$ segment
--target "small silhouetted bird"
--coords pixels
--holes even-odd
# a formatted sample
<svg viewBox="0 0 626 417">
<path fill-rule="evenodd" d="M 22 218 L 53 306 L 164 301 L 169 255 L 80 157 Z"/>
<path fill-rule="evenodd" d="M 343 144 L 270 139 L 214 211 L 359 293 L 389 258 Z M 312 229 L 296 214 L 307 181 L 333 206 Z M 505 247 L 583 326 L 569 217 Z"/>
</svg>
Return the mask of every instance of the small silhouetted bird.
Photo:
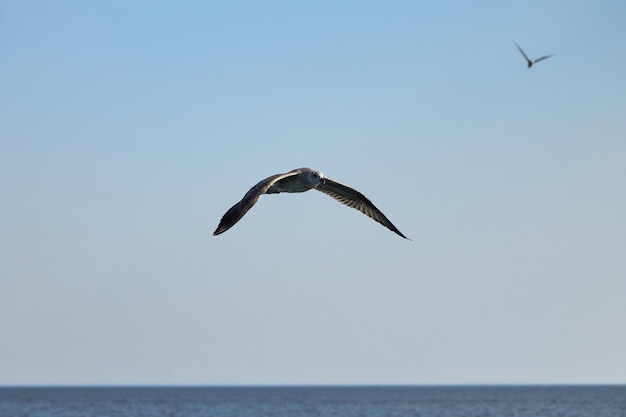
<svg viewBox="0 0 626 417">
<path fill-rule="evenodd" d="M 555 54 L 546 55 L 534 60 L 529 59 L 528 57 L 519 45 L 515 42 L 514 42 L 520 52 L 523 56 L 527 62 L 528 68 L 531 68 L 534 64 L 538 62 L 546 59 L 555 55 Z"/>
</svg>

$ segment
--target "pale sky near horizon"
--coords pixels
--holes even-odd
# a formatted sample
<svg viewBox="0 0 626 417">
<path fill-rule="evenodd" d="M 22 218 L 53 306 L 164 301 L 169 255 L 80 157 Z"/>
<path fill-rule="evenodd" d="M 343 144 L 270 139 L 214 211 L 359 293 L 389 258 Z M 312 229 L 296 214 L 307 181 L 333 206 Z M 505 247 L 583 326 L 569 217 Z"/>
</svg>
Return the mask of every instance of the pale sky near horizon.
<svg viewBox="0 0 626 417">
<path fill-rule="evenodd" d="M 626 383 L 626 25 L 626 3 L 618 1 L 541 1 L 481 1 L 203 2 L 25 1 L 0 3 L 0 378 L 0 384 L 407 384 Z M 260 179 L 306 165 L 364 192 L 411 241 L 402 239 L 365 216 L 318 192 L 266 196 L 236 225 L 221 236 L 211 236 L 222 215 Z M 556 53 L 529 70 L 512 41 L 517 41 L 531 58 Z"/>
</svg>

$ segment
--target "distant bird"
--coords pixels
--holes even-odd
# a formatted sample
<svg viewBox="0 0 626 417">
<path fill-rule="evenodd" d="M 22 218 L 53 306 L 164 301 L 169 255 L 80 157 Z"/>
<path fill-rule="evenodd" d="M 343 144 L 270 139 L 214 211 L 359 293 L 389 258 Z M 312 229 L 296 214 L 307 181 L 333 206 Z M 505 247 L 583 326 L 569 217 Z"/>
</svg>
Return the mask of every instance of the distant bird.
<svg viewBox="0 0 626 417">
<path fill-rule="evenodd" d="M 538 62 L 546 59 L 555 55 L 556 54 L 552 54 L 544 56 L 534 60 L 529 59 L 528 57 L 519 45 L 515 42 L 514 42 L 520 52 L 523 56 L 527 62 L 528 68 L 530 69 L 534 64 Z"/>
<path fill-rule="evenodd" d="M 263 194 L 294 193 L 304 192 L 314 188 L 332 197 L 341 203 L 358 210 L 402 237 L 407 239 L 370 200 L 358 191 L 350 187 L 325 176 L 321 171 L 316 171 L 309 168 L 300 168 L 281 174 L 271 176 L 261 181 L 250 189 L 240 201 L 229 209 L 223 216 L 213 235 L 219 235 L 232 227 L 251 209 Z"/>
</svg>

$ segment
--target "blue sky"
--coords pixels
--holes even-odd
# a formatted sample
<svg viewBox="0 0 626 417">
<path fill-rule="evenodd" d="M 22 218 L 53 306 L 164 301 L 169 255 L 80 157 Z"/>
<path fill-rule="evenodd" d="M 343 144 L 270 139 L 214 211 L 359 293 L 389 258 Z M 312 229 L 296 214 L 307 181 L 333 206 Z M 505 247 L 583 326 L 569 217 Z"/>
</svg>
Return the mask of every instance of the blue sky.
<svg viewBox="0 0 626 417">
<path fill-rule="evenodd" d="M 626 102 L 625 7 L 620 1 L 437 2 L 47 2 L 4 2 L 0 7 L 0 200 L 0 384 L 340 384 L 625 383 L 626 370 L 626 220 Z M 223 213 L 260 179 L 303 166 L 315 168 L 365 193 L 411 241 L 406 241 L 361 214 L 318 192 L 265 196 L 231 231 L 216 237 L 211 235 Z M 512 41 L 516 40 L 532 58 L 557 53 L 529 70 Z"/>
</svg>

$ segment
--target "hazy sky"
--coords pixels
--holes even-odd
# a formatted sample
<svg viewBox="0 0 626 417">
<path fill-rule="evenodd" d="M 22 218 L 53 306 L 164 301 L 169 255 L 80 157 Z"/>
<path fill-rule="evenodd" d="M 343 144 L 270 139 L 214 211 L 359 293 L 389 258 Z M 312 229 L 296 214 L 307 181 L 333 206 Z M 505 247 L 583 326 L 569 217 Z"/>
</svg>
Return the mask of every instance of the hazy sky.
<svg viewBox="0 0 626 417">
<path fill-rule="evenodd" d="M 626 4 L 622 1 L 354 1 L 83 2 L 9 1 L 0 6 L 0 384 L 319 384 L 626 383 Z M 225 211 L 260 179 L 306 165 L 363 191 L 412 242 L 318 192 L 266 196 L 233 228 L 217 238 L 211 235 Z M 532 58 L 557 53 L 529 70 L 512 41 L 516 40 Z"/>
</svg>

